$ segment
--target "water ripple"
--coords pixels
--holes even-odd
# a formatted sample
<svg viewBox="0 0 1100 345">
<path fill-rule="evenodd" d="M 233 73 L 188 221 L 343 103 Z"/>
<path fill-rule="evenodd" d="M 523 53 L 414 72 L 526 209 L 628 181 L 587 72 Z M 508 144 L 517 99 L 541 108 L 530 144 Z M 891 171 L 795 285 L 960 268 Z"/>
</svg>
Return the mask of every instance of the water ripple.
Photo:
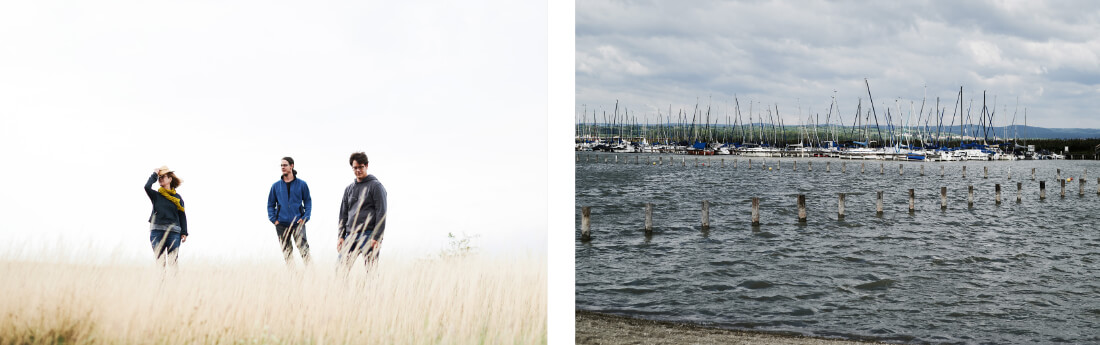
<svg viewBox="0 0 1100 345">
<path fill-rule="evenodd" d="M 1100 161 L 951 162 L 944 163 L 852 162 L 814 158 L 814 171 L 806 171 L 810 159 L 753 159 L 751 171 L 741 157 L 735 170 L 732 157 L 699 159 L 707 166 L 695 168 L 692 156 L 685 167 L 675 164 L 654 165 L 617 163 L 611 154 L 589 154 L 600 160 L 576 163 L 576 308 L 675 321 L 706 323 L 731 328 L 768 330 L 853 339 L 872 339 L 903 343 L 1016 344 L 1051 343 L 1100 343 L 1100 264 L 1099 197 L 1095 193 L 1095 177 L 1089 178 L 1085 197 L 1077 197 L 1076 183 L 1060 198 L 1054 169 L 1061 168 L 1064 176 L 1080 176 L 1085 168 L 1100 173 Z M 579 241 L 581 206 L 591 206 L 592 242 Z M 653 203 L 653 236 L 644 236 L 645 203 Z M 760 198 L 760 226 L 751 224 L 751 199 Z M 797 195 L 805 195 L 807 220 L 798 222 Z M 702 201 L 709 201 L 710 228 L 702 229 Z M 845 193 L 845 218 L 838 218 L 838 193 Z M 1040 179 L 1047 181 L 1046 200 L 1038 200 Z M 947 187 L 948 208 L 941 208 L 940 187 Z M 878 191 L 883 192 L 883 214 L 876 213 Z M 915 191 L 914 212 L 909 212 L 908 189 Z M 995 203 L 995 184 L 1002 186 L 1002 204 Z M 968 186 L 974 186 L 974 205 L 967 205 Z M 1021 183 L 1021 202 L 1016 202 L 1016 182 Z M 656 155 L 639 157 L 641 162 L 656 161 Z M 1031 167 L 1037 168 L 1036 180 L 1029 179 Z M 981 178 L 983 167 L 988 167 L 990 178 Z M 963 165 L 968 167 L 968 177 L 960 176 Z M 859 174 L 861 163 L 866 163 L 866 173 Z M 761 170 L 762 162 L 775 170 Z M 898 176 L 898 163 L 906 170 Z M 927 174 L 918 175 L 922 163 Z"/>
</svg>

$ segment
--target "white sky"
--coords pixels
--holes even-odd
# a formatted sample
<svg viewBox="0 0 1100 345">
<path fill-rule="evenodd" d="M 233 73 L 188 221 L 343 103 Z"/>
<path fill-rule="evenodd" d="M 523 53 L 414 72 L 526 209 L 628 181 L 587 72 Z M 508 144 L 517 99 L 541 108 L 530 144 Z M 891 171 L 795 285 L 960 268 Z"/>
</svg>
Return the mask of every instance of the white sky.
<svg viewBox="0 0 1100 345">
<path fill-rule="evenodd" d="M 666 117 L 671 104 L 674 122 L 680 108 L 690 113 L 697 102 L 703 110 L 711 103 L 719 115 L 733 114 L 734 95 L 738 96 L 743 116 L 747 115 L 749 101 L 760 102 L 754 110 L 777 106 L 786 124 L 797 124 L 809 114 L 820 114 L 823 122 L 835 91 L 845 124 L 850 126 L 859 98 L 868 106 L 864 77 L 869 81 L 879 118 L 889 106 L 898 120 L 896 99 L 906 114 L 912 101 L 917 112 L 924 96 L 932 104 L 938 96 L 949 117 L 961 85 L 965 104 L 974 99 L 974 117 L 981 109 L 983 91 L 988 91 L 988 105 L 996 104 L 996 126 L 1011 125 L 1011 114 L 1017 113 L 1016 124 L 1023 125 L 1023 108 L 1028 108 L 1028 125 L 1051 128 L 1100 128 L 1100 3 L 1089 1 L 1003 1 L 999 0 L 933 1 L 729 1 L 596 0 L 576 3 L 576 115 L 579 121 L 585 104 L 591 121 L 591 110 L 612 112 L 616 100 L 642 123 Z"/>
<path fill-rule="evenodd" d="M 388 190 L 389 214 L 384 255 L 417 256 L 438 252 L 447 242 L 447 232 L 479 236 L 475 243 L 489 252 L 547 252 L 547 3 L 499 1 L 467 2 L 402 1 L 272 2 L 263 1 L 170 3 L 138 1 L 66 2 L 3 2 L 0 7 L 0 181 L 5 181 L 0 206 L 0 235 L 10 247 L 50 246 L 60 238 L 69 243 L 86 243 L 99 252 L 150 255 L 147 218 L 152 207 L 140 187 L 154 168 L 167 163 L 185 181 L 179 190 L 187 204 L 190 236 L 182 251 L 193 258 L 258 258 L 280 261 L 274 230 L 266 216 L 266 197 L 271 184 L 279 178 L 279 158 L 292 155 L 301 178 L 309 183 L 314 203 L 307 236 L 317 257 L 335 258 L 336 223 L 341 192 L 354 178 L 347 161 L 352 151 L 365 150 L 371 162 L 368 172 L 378 177 Z"/>
</svg>

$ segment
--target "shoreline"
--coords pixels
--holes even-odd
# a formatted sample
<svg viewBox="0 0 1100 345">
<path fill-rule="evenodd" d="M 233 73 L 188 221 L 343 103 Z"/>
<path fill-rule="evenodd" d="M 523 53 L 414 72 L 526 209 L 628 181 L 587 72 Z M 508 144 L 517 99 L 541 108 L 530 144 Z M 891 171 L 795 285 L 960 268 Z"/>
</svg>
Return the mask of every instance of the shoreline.
<svg viewBox="0 0 1100 345">
<path fill-rule="evenodd" d="M 793 345 L 812 344 L 842 345 L 875 344 L 887 344 L 880 342 L 835 339 L 805 336 L 791 333 L 735 330 L 703 326 L 687 323 L 648 320 L 579 310 L 575 310 L 575 344 L 787 344 Z"/>
</svg>

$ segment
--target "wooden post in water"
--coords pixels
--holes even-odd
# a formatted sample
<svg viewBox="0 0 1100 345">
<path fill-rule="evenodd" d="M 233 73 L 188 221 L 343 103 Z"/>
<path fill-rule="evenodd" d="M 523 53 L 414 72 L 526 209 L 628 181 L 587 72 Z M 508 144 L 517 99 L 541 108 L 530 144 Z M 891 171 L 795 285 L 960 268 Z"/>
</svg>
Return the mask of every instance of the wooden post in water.
<svg viewBox="0 0 1100 345">
<path fill-rule="evenodd" d="M 793 164 L 792 170 L 795 171 L 797 171 L 797 161 L 794 161 Z M 781 164 L 776 165 L 779 166 L 781 166 Z"/>
<path fill-rule="evenodd" d="M 758 196 L 757 197 L 752 198 L 752 209 L 751 213 L 752 219 L 752 225 L 757 227 L 760 223 L 760 215 L 759 210 L 760 204 Z"/>
<path fill-rule="evenodd" d="M 924 170 L 924 166 L 923 163 L 920 167 L 920 176 L 924 176 L 925 174 L 924 172 L 925 168 Z"/>
<path fill-rule="evenodd" d="M 812 161 L 810 162 L 808 162 L 808 171 L 812 172 Z"/>
<path fill-rule="evenodd" d="M 1012 180 L 1012 169 L 1010 166 L 1008 169 L 1008 180 Z"/>
<path fill-rule="evenodd" d="M 1040 181 L 1040 200 L 1044 200 L 1046 197 L 1045 185 L 1045 181 Z"/>
<path fill-rule="evenodd" d="M 947 188 L 945 187 L 941 187 L 941 210 L 946 210 L 947 206 Z"/>
<path fill-rule="evenodd" d="M 984 173 L 983 177 L 984 179 L 988 179 L 988 167 L 986 166 L 987 167 L 983 167 Z"/>
<path fill-rule="evenodd" d="M 967 197 L 968 203 L 968 208 L 972 208 L 973 206 L 973 185 L 969 185 L 968 188 L 968 199 Z"/>
<path fill-rule="evenodd" d="M 636 160 L 635 159 L 635 164 L 639 164 L 640 157 L 639 156 L 635 156 Z"/>
<path fill-rule="evenodd" d="M 846 173 L 846 162 L 842 162 L 842 173 Z"/>
<path fill-rule="evenodd" d="M 799 222 L 806 222 L 806 218 L 807 214 L 806 215 L 805 200 L 805 194 L 800 194 L 797 199 L 798 213 Z"/>
<path fill-rule="evenodd" d="M 579 155 L 576 155 L 576 162 L 578 163 L 580 162 Z"/>
<path fill-rule="evenodd" d="M 619 161 L 619 157 L 618 155 L 614 155 L 615 161 L 615 163 L 618 163 Z"/>
<path fill-rule="evenodd" d="M 723 168 L 725 167 L 724 158 L 722 158 L 721 161 L 721 167 Z"/>
<path fill-rule="evenodd" d="M 702 227 L 704 230 L 709 229 L 710 226 L 709 221 L 709 201 L 705 200 L 702 203 Z"/>
<path fill-rule="evenodd" d="M 644 232 L 646 236 L 652 235 L 652 223 L 653 203 L 645 203 L 645 225 Z"/>
<path fill-rule="evenodd" d="M 941 177 L 942 179 L 945 175 L 945 170 L 943 165 L 939 166 L 941 167 Z"/>
<path fill-rule="evenodd" d="M 883 191 L 877 191 L 876 211 L 876 215 L 882 216 L 883 212 Z"/>
<path fill-rule="evenodd" d="M 903 164 L 899 164 L 899 176 L 903 175 Z"/>
<path fill-rule="evenodd" d="M 1018 203 L 1022 202 L 1022 184 L 1021 182 L 1017 182 L 1017 195 L 1016 202 Z"/>
<path fill-rule="evenodd" d="M 966 172 L 967 168 L 964 164 L 964 166 L 962 166 L 962 177 L 965 178 L 966 178 Z"/>
<path fill-rule="evenodd" d="M 861 162 L 861 174 L 864 174 L 865 172 L 865 162 Z"/>
<path fill-rule="evenodd" d="M 880 163 L 880 175 L 883 175 L 884 173 L 884 163 Z"/>
<path fill-rule="evenodd" d="M 699 165 L 699 157 L 696 157 L 695 162 L 695 167 L 698 167 Z"/>
<path fill-rule="evenodd" d="M 1035 180 L 1035 176 L 1036 168 L 1032 168 L 1031 171 L 1031 180 Z"/>
<path fill-rule="evenodd" d="M 995 203 L 998 205 L 1002 204 L 1001 203 L 1001 185 L 999 184 L 995 184 Z"/>
<path fill-rule="evenodd" d="M 838 193 L 838 220 L 843 220 L 843 219 L 845 215 L 844 207 L 845 201 L 845 194 L 843 193 Z"/>
<path fill-rule="evenodd" d="M 738 159 L 734 159 L 733 166 L 733 167 L 735 170 L 738 166 Z"/>
<path fill-rule="evenodd" d="M 682 157 L 682 167 L 686 167 L 686 158 Z"/>
<path fill-rule="evenodd" d="M 1062 179 L 1060 173 L 1060 169 L 1061 171 L 1060 167 L 1058 170 L 1057 168 L 1056 178 L 1060 180 Z"/>
<path fill-rule="evenodd" d="M 582 207 L 582 221 L 581 228 L 582 226 L 581 241 L 591 241 L 590 228 L 590 207 L 586 207 Z"/>
<path fill-rule="evenodd" d="M 751 163 L 752 163 L 750 158 L 749 160 L 748 158 L 748 169 L 751 169 L 752 167 Z"/>
<path fill-rule="evenodd" d="M 909 200 L 909 205 L 908 203 L 909 208 L 909 212 L 912 214 L 915 210 L 915 193 L 914 189 L 910 189 L 908 190 Z"/>
<path fill-rule="evenodd" d="M 831 170 L 831 162 L 827 162 L 826 167 L 826 172 L 830 172 Z"/>
<path fill-rule="evenodd" d="M 1061 187 L 1060 197 L 1063 198 L 1065 197 L 1065 180 L 1063 179 L 1059 179 Z"/>
</svg>

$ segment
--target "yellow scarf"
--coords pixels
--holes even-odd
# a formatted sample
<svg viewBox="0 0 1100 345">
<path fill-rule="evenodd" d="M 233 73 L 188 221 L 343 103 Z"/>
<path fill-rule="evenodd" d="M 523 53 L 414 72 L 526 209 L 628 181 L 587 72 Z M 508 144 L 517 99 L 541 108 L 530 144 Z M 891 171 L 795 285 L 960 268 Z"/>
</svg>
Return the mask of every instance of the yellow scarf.
<svg viewBox="0 0 1100 345">
<path fill-rule="evenodd" d="M 184 212 L 184 208 L 181 204 L 179 198 L 171 196 L 176 194 L 175 190 L 169 190 L 162 187 L 158 189 L 158 192 L 166 198 L 174 203 L 177 207 L 179 211 Z"/>
</svg>

